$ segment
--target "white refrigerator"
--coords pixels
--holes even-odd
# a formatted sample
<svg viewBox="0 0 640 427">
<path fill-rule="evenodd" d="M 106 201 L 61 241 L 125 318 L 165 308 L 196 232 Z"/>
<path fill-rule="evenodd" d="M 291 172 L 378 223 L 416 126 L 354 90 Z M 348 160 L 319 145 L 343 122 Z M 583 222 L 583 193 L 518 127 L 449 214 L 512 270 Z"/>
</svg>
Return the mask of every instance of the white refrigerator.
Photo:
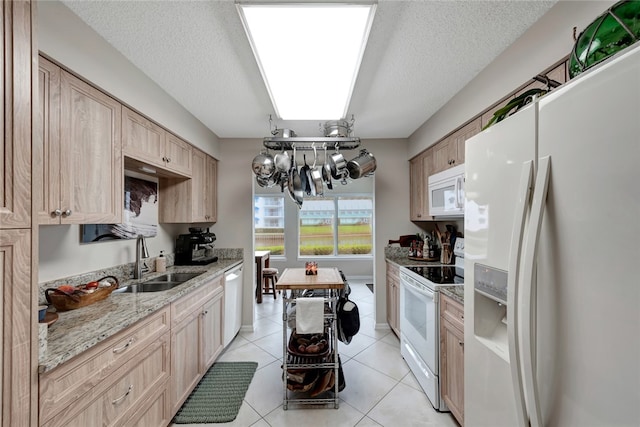
<svg viewBox="0 0 640 427">
<path fill-rule="evenodd" d="M 534 426 L 583 427 L 640 426 L 640 46 L 625 50 L 598 67 L 588 71 L 510 117 L 466 141 L 465 275 L 464 426 Z"/>
</svg>

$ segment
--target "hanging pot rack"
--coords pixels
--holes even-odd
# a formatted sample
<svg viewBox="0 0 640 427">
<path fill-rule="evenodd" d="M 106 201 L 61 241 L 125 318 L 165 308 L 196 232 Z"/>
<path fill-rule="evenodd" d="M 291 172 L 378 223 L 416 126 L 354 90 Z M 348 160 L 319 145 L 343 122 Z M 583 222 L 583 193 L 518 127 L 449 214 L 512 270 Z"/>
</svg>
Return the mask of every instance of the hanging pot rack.
<svg viewBox="0 0 640 427">
<path fill-rule="evenodd" d="M 313 151 L 314 147 L 318 148 L 326 146 L 328 149 L 351 150 L 359 147 L 361 142 L 359 137 L 277 137 L 265 137 L 262 144 L 268 149 L 277 150 L 292 150 L 295 146 L 296 150 L 305 151 Z"/>
<path fill-rule="evenodd" d="M 276 150 L 292 150 L 295 146 L 296 150 L 305 151 L 311 151 L 320 147 L 337 150 L 351 150 L 359 147 L 361 142 L 359 137 L 348 136 L 350 135 L 355 119 L 352 114 L 351 121 L 342 120 L 334 121 L 329 121 L 324 124 L 326 133 L 326 126 L 335 126 L 330 130 L 338 130 L 334 127 L 341 127 L 342 131 L 345 135 L 337 135 L 325 133 L 325 136 L 299 137 L 291 129 L 279 129 L 274 123 L 271 115 L 269 115 L 269 123 L 272 136 L 264 138 L 263 144 L 267 149 Z M 323 124 L 321 123 L 319 128 L 323 129 Z"/>
</svg>

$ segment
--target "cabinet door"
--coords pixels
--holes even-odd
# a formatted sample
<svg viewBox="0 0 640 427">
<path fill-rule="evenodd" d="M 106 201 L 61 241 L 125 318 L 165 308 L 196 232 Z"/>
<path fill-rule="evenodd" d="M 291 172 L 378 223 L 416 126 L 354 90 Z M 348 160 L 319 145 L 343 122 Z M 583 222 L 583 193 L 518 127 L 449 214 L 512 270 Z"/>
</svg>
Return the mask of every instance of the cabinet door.
<svg viewBox="0 0 640 427">
<path fill-rule="evenodd" d="M 201 328 L 202 336 L 200 340 L 202 344 L 202 351 L 201 372 L 203 375 L 214 362 L 223 349 L 223 298 L 224 292 L 221 286 L 217 293 L 208 301 L 203 306 L 201 318 Z"/>
<path fill-rule="evenodd" d="M 167 168 L 175 171 L 187 176 L 191 176 L 192 172 L 192 146 L 174 135 L 167 133 L 165 153 L 165 160 Z"/>
<path fill-rule="evenodd" d="M 463 426 L 464 410 L 464 337 L 462 332 L 444 319 L 441 323 L 441 366 L 442 372 L 441 387 L 441 391 L 443 399 L 453 414 Z"/>
<path fill-rule="evenodd" d="M 433 160 L 432 149 L 428 149 L 416 157 L 410 160 L 410 221 L 424 221 L 433 219 L 428 214 L 428 189 L 427 184 L 428 176 L 433 169 Z"/>
<path fill-rule="evenodd" d="M 387 281 L 387 290 L 386 294 L 387 298 L 387 320 L 391 328 L 396 335 L 400 336 L 399 319 L 399 268 L 387 261 L 386 263 L 387 267 L 386 277 Z"/>
<path fill-rule="evenodd" d="M 200 378 L 200 372 L 199 359 L 198 355 L 200 347 L 199 341 L 200 337 L 200 320 L 201 312 L 197 309 L 181 323 L 171 330 L 171 413 L 175 414 L 185 400 L 197 384 Z"/>
<path fill-rule="evenodd" d="M 61 193 L 60 208 L 62 212 L 61 223 L 122 223 L 123 205 L 123 193 L 122 189 L 123 165 L 121 154 L 121 105 L 108 96 L 63 70 L 61 77 L 61 92 L 60 167 Z"/>
<path fill-rule="evenodd" d="M 217 222 L 217 160 L 207 155 L 206 170 L 206 183 L 204 187 L 205 195 L 204 193 L 205 203 L 205 220 L 208 222 Z"/>
<path fill-rule="evenodd" d="M 460 129 L 451 137 L 455 145 L 455 154 L 452 158 L 451 167 L 465 163 L 465 148 L 466 140 L 477 134 L 481 131 L 481 118 L 477 118 Z"/>
<path fill-rule="evenodd" d="M 0 228 L 28 228 L 31 223 L 31 160 L 32 114 L 32 79 L 31 20 L 31 2 L 3 2 L 0 6 L 0 30 L 3 36 L 3 48 L 0 53 L 3 60 L 3 83 L 0 89 L 2 94 L 0 130 L 4 138 L 3 148 L 0 152 Z"/>
<path fill-rule="evenodd" d="M 59 174 L 60 154 L 60 77 L 61 71 L 59 67 L 44 58 L 39 57 L 39 108 L 36 123 L 37 128 L 34 132 L 33 143 L 33 175 L 34 185 L 33 204 L 38 216 L 38 223 L 43 224 L 58 224 L 61 220 L 53 211 L 58 208 L 60 199 L 60 178 Z"/>
<path fill-rule="evenodd" d="M 440 172 L 446 170 L 452 166 L 452 160 L 456 155 L 456 146 L 455 142 L 451 137 L 447 137 L 447 138 L 437 143 L 433 148 L 433 171 L 431 174 Z"/>
<path fill-rule="evenodd" d="M 0 296 L 4 309 L 0 309 L 0 332 L 3 344 L 0 353 L 0 377 L 3 381 L 0 385 L 0 413 L 3 426 L 29 425 L 31 377 L 34 371 L 30 365 L 31 343 L 31 327 L 36 321 L 31 315 L 36 311 L 31 309 L 31 233 L 27 228 L 17 230 L 3 230 L 0 234 Z"/>
<path fill-rule="evenodd" d="M 193 157 L 191 185 L 189 189 L 190 193 L 192 216 L 191 218 L 192 222 L 205 222 L 207 214 L 205 194 L 207 193 L 207 182 L 206 178 L 207 168 L 207 155 L 203 152 L 199 150 L 193 150 L 192 159 Z"/>
<path fill-rule="evenodd" d="M 126 107 L 122 107 L 122 152 L 126 155 L 140 161 L 161 167 L 165 167 L 165 153 L 166 131 L 159 126 L 135 112 Z"/>
</svg>

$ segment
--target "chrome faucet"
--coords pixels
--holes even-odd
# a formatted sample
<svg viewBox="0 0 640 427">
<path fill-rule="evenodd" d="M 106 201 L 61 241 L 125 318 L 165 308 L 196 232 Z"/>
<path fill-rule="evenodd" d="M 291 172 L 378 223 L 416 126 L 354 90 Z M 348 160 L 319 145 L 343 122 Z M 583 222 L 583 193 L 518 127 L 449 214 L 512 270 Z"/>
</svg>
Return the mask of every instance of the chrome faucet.
<svg viewBox="0 0 640 427">
<path fill-rule="evenodd" d="M 134 269 L 133 278 L 137 279 L 141 278 L 144 271 L 149 270 L 144 263 L 145 262 L 141 262 L 141 258 L 149 258 L 149 255 L 144 236 L 141 234 L 139 234 L 136 241 L 136 259 Z"/>
</svg>

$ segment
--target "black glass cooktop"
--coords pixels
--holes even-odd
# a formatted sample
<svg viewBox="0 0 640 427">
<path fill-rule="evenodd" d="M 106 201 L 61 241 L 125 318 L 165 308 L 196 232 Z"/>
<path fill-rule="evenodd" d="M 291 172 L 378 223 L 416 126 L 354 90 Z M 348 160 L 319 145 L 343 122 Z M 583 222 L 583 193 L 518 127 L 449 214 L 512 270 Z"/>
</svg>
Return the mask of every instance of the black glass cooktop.
<svg viewBox="0 0 640 427">
<path fill-rule="evenodd" d="M 426 279 L 435 284 L 450 284 L 454 283 L 455 269 L 453 266 L 436 267 L 436 266 L 419 266 L 414 267 L 406 267 L 407 269 L 420 276 Z"/>
</svg>

